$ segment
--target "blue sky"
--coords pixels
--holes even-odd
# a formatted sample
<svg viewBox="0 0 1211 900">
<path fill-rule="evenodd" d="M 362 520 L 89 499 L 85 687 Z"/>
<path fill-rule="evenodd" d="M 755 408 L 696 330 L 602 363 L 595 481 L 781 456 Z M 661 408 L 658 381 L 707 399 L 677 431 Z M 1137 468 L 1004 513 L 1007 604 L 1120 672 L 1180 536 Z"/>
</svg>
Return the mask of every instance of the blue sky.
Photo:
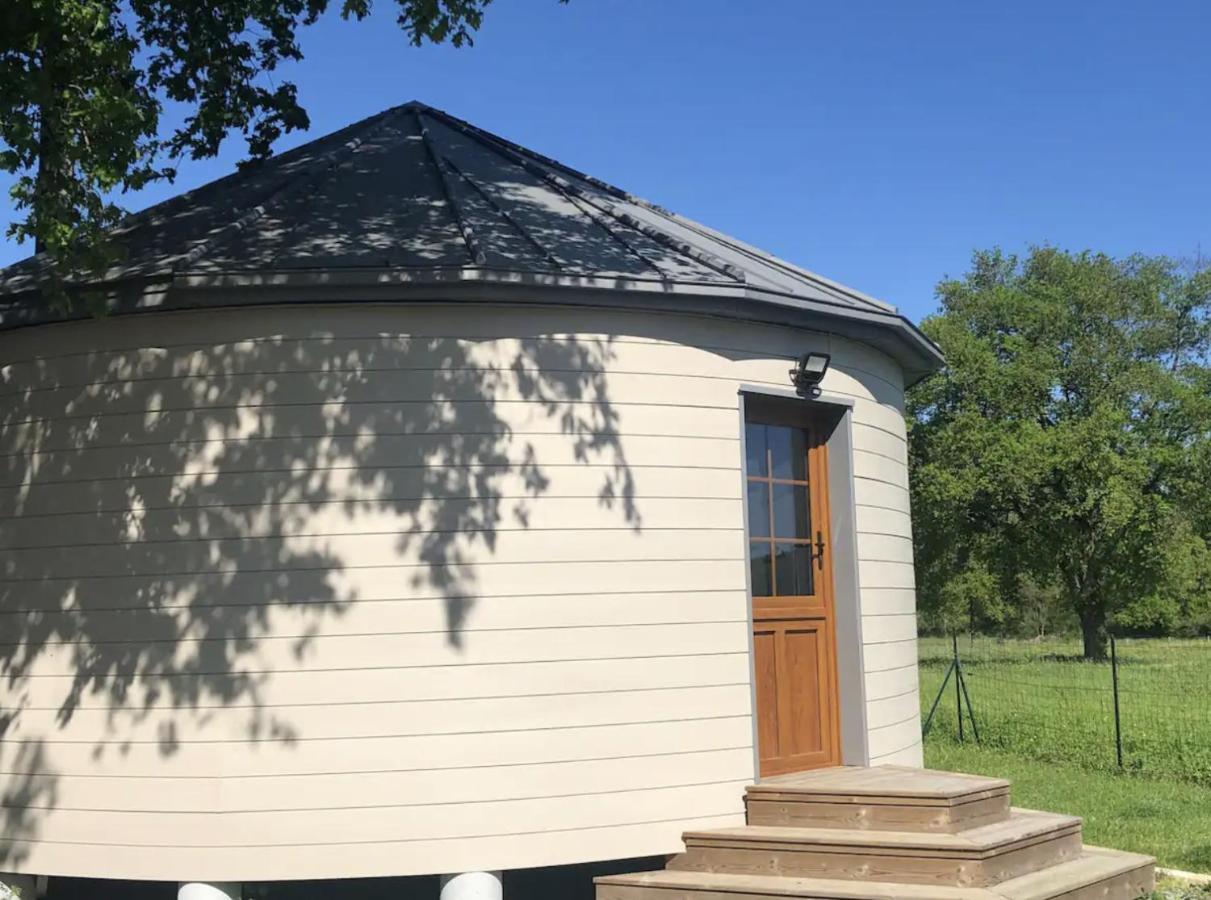
<svg viewBox="0 0 1211 900">
<path fill-rule="evenodd" d="M 312 132 L 283 139 L 281 150 L 408 99 L 420 99 L 819 272 L 892 302 L 916 320 L 934 310 L 937 279 L 963 273 L 973 249 L 998 245 L 1015 251 L 1035 242 L 1125 253 L 1211 254 L 1211 6 L 1204 0 L 999 3 L 885 0 L 588 0 L 495 0 L 473 49 L 410 48 L 396 28 L 390 1 L 378 0 L 376 13 L 360 24 L 330 16 L 302 35 L 306 61 L 280 73 L 296 81 L 312 119 Z M 183 164 L 176 185 L 157 185 L 123 202 L 135 209 L 226 173 L 243 154 L 239 140 L 231 140 L 216 160 Z M 9 243 L 0 248 L 0 265 L 21 258 L 29 250 Z"/>
</svg>

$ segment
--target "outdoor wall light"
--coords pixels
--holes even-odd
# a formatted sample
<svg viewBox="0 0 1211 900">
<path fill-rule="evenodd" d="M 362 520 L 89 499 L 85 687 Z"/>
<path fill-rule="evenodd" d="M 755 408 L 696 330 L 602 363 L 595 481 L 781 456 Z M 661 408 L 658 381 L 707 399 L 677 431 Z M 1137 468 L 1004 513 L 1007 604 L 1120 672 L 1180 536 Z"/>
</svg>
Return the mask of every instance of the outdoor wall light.
<svg viewBox="0 0 1211 900">
<path fill-rule="evenodd" d="M 819 395 L 820 391 L 819 385 L 829 366 L 831 357 L 826 353 L 813 352 L 805 355 L 799 359 L 794 369 L 790 371 L 791 380 L 799 393 L 814 397 Z"/>
</svg>

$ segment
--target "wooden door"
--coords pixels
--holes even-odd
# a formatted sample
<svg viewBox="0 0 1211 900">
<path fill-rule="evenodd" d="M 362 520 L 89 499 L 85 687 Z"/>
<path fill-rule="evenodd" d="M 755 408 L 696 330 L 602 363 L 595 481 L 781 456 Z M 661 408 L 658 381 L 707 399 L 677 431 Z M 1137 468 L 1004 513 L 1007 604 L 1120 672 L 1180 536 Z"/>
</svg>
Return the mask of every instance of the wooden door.
<svg viewBox="0 0 1211 900">
<path fill-rule="evenodd" d="M 749 401 L 746 428 L 746 477 L 749 535 L 749 561 L 753 603 L 753 636 L 757 731 L 761 776 L 839 764 L 838 707 L 828 510 L 826 446 L 818 423 L 806 417 L 801 405 L 779 406 L 761 401 Z"/>
</svg>

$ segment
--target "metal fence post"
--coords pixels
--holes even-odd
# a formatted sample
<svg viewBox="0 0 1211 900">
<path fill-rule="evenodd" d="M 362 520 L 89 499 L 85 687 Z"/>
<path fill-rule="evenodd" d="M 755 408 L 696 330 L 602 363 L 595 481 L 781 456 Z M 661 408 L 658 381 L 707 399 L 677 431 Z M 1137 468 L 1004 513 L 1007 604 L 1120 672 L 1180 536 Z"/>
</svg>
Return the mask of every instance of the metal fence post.
<svg viewBox="0 0 1211 900">
<path fill-rule="evenodd" d="M 959 657 L 957 645 L 957 632 L 952 637 L 953 660 L 952 664 L 954 668 L 956 676 L 955 683 L 956 707 L 958 730 L 958 737 L 960 742 L 964 741 L 964 733 L 962 699 L 960 679 L 958 676 L 959 672 Z"/>
<path fill-rule="evenodd" d="M 937 694 L 925 719 L 922 732 L 923 738 L 928 736 L 932 723 L 935 714 L 947 688 L 949 680 L 954 670 L 954 662 L 952 661 L 945 673 Z"/>
<path fill-rule="evenodd" d="M 1122 735 L 1120 709 L 1119 684 L 1116 645 L 1115 637 L 1111 636 L 1110 641 L 1113 701 L 1115 730 L 1116 756 L 1118 768 L 1122 769 L 1123 763 Z"/>
<path fill-rule="evenodd" d="M 967 707 L 967 710 L 972 732 L 976 743 L 980 745 L 981 739 L 974 715 L 974 711 L 969 693 L 967 688 L 966 677 L 960 661 L 956 660 L 956 678 L 962 690 L 963 697 Z"/>
</svg>

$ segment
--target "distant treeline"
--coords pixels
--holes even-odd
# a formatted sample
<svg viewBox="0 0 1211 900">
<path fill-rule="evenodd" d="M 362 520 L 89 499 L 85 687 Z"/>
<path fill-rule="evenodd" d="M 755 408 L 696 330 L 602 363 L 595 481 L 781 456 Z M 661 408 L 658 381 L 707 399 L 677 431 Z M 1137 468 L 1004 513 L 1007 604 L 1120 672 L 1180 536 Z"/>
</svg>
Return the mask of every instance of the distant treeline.
<svg viewBox="0 0 1211 900">
<path fill-rule="evenodd" d="M 1040 247 L 1021 258 L 994 250 L 977 253 L 966 276 L 939 284 L 940 311 L 922 324 L 947 357 L 947 368 L 910 389 L 907 407 L 914 535 L 922 626 L 928 631 L 973 630 L 1019 636 L 1079 630 L 1087 658 L 1104 656 L 1108 634 L 1211 635 L 1211 264 L 1137 255 L 1126 259 Z"/>
</svg>

